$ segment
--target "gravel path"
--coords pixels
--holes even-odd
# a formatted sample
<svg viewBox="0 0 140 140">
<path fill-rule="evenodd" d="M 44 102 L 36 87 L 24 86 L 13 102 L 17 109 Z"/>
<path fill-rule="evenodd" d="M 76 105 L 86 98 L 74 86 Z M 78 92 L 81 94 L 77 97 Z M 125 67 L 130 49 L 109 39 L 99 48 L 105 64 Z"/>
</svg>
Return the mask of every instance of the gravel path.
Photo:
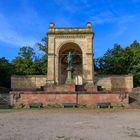
<svg viewBox="0 0 140 140">
<path fill-rule="evenodd" d="M 56 110 L 52 109 L 44 110 L 40 110 L 36 109 L 36 110 L 4 111 L 0 110 L 0 140 L 140 140 L 140 110 L 130 110 L 110 111 L 105 109 L 103 110 L 92 110 L 64 109 L 60 109 Z"/>
</svg>

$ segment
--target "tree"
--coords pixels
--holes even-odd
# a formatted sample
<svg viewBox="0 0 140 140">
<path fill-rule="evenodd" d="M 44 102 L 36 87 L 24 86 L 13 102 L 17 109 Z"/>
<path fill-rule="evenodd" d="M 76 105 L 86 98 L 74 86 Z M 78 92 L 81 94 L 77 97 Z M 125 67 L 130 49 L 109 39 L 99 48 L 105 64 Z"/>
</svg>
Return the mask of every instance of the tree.
<svg viewBox="0 0 140 140">
<path fill-rule="evenodd" d="M 22 75 L 26 75 L 30 74 L 28 75 L 36 74 L 36 69 L 34 67 L 35 51 L 34 53 L 33 47 L 32 49 L 30 46 L 25 46 L 21 47 L 17 57 L 12 61 L 13 66 L 14 64 L 15 70 L 15 74 Z"/>
<path fill-rule="evenodd" d="M 42 53 L 42 55 L 40 59 L 40 64 L 42 65 L 40 65 L 42 70 L 42 74 L 47 74 L 48 60 L 48 40 L 47 36 L 43 38 L 42 38 L 41 42 L 37 43 L 38 48 L 39 46 L 39 51 L 43 52 Z"/>
<path fill-rule="evenodd" d="M 42 42 L 37 43 L 38 48 L 39 46 L 39 51 L 43 52 L 42 53 L 42 55 L 37 56 L 34 51 L 34 49 L 29 46 L 24 46 L 20 48 L 18 55 L 12 62 L 13 66 L 14 64 L 15 70 L 15 74 L 22 75 L 31 75 L 35 74 L 39 75 L 44 74 L 46 75 L 47 73 L 48 55 L 48 50 L 47 37 L 45 37 L 40 41 Z"/>
<path fill-rule="evenodd" d="M 134 86 L 140 86 L 140 44 L 136 41 L 134 41 L 134 42 L 125 48 L 121 48 L 121 46 L 117 44 L 115 44 L 113 49 L 109 49 L 103 56 L 103 57 L 98 58 L 94 61 L 97 63 L 95 63 L 97 71 L 100 74 L 129 74 L 129 73 L 133 74 L 134 78 Z"/>
<path fill-rule="evenodd" d="M 131 51 L 133 54 L 133 59 L 131 63 L 131 64 L 130 72 L 133 74 L 134 78 L 134 86 L 140 86 L 140 45 L 136 40 L 129 46 L 131 47 L 129 47 Z"/>
<path fill-rule="evenodd" d="M 116 44 L 115 44 L 113 49 L 108 49 L 107 51 L 104 55 L 104 56 L 99 58 L 95 60 L 97 69 L 98 69 L 98 73 L 101 74 L 122 74 L 126 73 L 126 70 L 121 66 L 124 66 L 124 62 L 125 63 L 123 55 L 124 51 L 122 47 L 120 45 Z"/>
<path fill-rule="evenodd" d="M 14 68 L 9 62 L 6 58 L 2 57 L 1 59 L 0 57 L 0 86 L 9 87 L 10 87 L 11 76 L 14 72 Z"/>
</svg>

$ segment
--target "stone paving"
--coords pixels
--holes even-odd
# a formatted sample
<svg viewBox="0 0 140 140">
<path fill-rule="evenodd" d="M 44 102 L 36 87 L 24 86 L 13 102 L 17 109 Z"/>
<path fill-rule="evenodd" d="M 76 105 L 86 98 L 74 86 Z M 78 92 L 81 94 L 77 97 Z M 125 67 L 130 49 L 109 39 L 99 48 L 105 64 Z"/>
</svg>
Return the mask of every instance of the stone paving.
<svg viewBox="0 0 140 140">
<path fill-rule="evenodd" d="M 133 110 L 129 109 L 125 110 L 119 109 L 120 110 L 108 109 L 95 110 L 89 109 L 41 109 L 43 110 L 35 109 L 29 109 L 25 110 L 0 110 L 0 140 L 140 140 L 140 110 Z"/>
</svg>

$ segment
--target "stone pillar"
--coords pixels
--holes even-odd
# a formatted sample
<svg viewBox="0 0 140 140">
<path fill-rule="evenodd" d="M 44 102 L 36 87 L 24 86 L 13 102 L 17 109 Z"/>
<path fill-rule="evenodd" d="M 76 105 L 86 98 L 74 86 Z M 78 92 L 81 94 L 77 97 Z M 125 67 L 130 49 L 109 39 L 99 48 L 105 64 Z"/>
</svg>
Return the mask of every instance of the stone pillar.
<svg viewBox="0 0 140 140">
<path fill-rule="evenodd" d="M 87 68 L 86 55 L 83 51 L 82 57 L 84 58 L 82 58 L 83 64 L 82 63 L 83 67 L 83 82 L 87 83 L 86 82 L 87 76 L 86 66 Z"/>
<path fill-rule="evenodd" d="M 87 59 L 86 58 L 87 62 L 87 66 L 86 64 L 87 68 L 86 66 L 87 75 L 86 79 L 87 83 L 93 83 L 93 61 L 92 54 L 88 53 L 90 54 L 87 53 L 86 55 Z"/>
<path fill-rule="evenodd" d="M 54 83 L 55 81 L 55 49 L 54 51 L 55 47 L 55 39 L 54 35 L 50 34 L 48 34 L 48 68 L 47 79 L 47 83 Z M 49 31 L 52 32 L 54 31 L 54 23 L 50 23 Z"/>
<path fill-rule="evenodd" d="M 90 34 L 86 36 L 87 44 L 85 47 L 86 47 L 86 52 L 83 56 L 83 71 L 85 83 L 89 83 L 93 84 L 94 71 L 93 58 L 93 44 L 92 42 L 94 34 L 95 33 L 91 34 Z M 89 23 L 87 23 L 87 29 L 91 28 L 91 24 Z"/>
<path fill-rule="evenodd" d="M 55 54 L 55 81 L 58 85 L 59 81 L 59 64 L 60 66 L 59 61 L 59 55 L 57 54 Z"/>
<path fill-rule="evenodd" d="M 54 77 L 55 79 L 55 77 L 54 73 L 55 75 L 54 68 L 54 64 L 55 66 L 54 61 L 54 54 L 48 54 L 48 68 L 47 79 L 47 83 L 54 83 L 55 81 Z"/>
</svg>

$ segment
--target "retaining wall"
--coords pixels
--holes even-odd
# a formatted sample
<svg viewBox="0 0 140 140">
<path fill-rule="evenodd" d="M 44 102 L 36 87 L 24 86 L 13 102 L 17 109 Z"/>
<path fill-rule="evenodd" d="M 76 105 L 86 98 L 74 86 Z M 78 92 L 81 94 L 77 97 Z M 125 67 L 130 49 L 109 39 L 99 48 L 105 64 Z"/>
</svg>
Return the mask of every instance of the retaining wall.
<svg viewBox="0 0 140 140">
<path fill-rule="evenodd" d="M 49 104 L 54 104 L 71 103 L 76 103 L 80 104 L 85 105 L 88 107 L 96 107 L 96 103 L 101 102 L 112 102 L 110 103 L 114 106 L 120 106 L 122 105 L 127 106 L 128 104 L 128 94 L 126 93 L 86 93 L 86 92 L 78 94 L 74 92 L 72 93 L 73 92 L 64 93 L 66 92 L 60 93 L 54 93 L 38 92 L 32 92 L 28 91 L 20 92 L 12 91 L 11 93 L 10 91 L 11 100 L 11 104 L 17 105 L 22 103 L 23 104 L 27 105 L 32 102 L 39 102 L 43 103 L 44 106 L 46 106 Z"/>
</svg>

